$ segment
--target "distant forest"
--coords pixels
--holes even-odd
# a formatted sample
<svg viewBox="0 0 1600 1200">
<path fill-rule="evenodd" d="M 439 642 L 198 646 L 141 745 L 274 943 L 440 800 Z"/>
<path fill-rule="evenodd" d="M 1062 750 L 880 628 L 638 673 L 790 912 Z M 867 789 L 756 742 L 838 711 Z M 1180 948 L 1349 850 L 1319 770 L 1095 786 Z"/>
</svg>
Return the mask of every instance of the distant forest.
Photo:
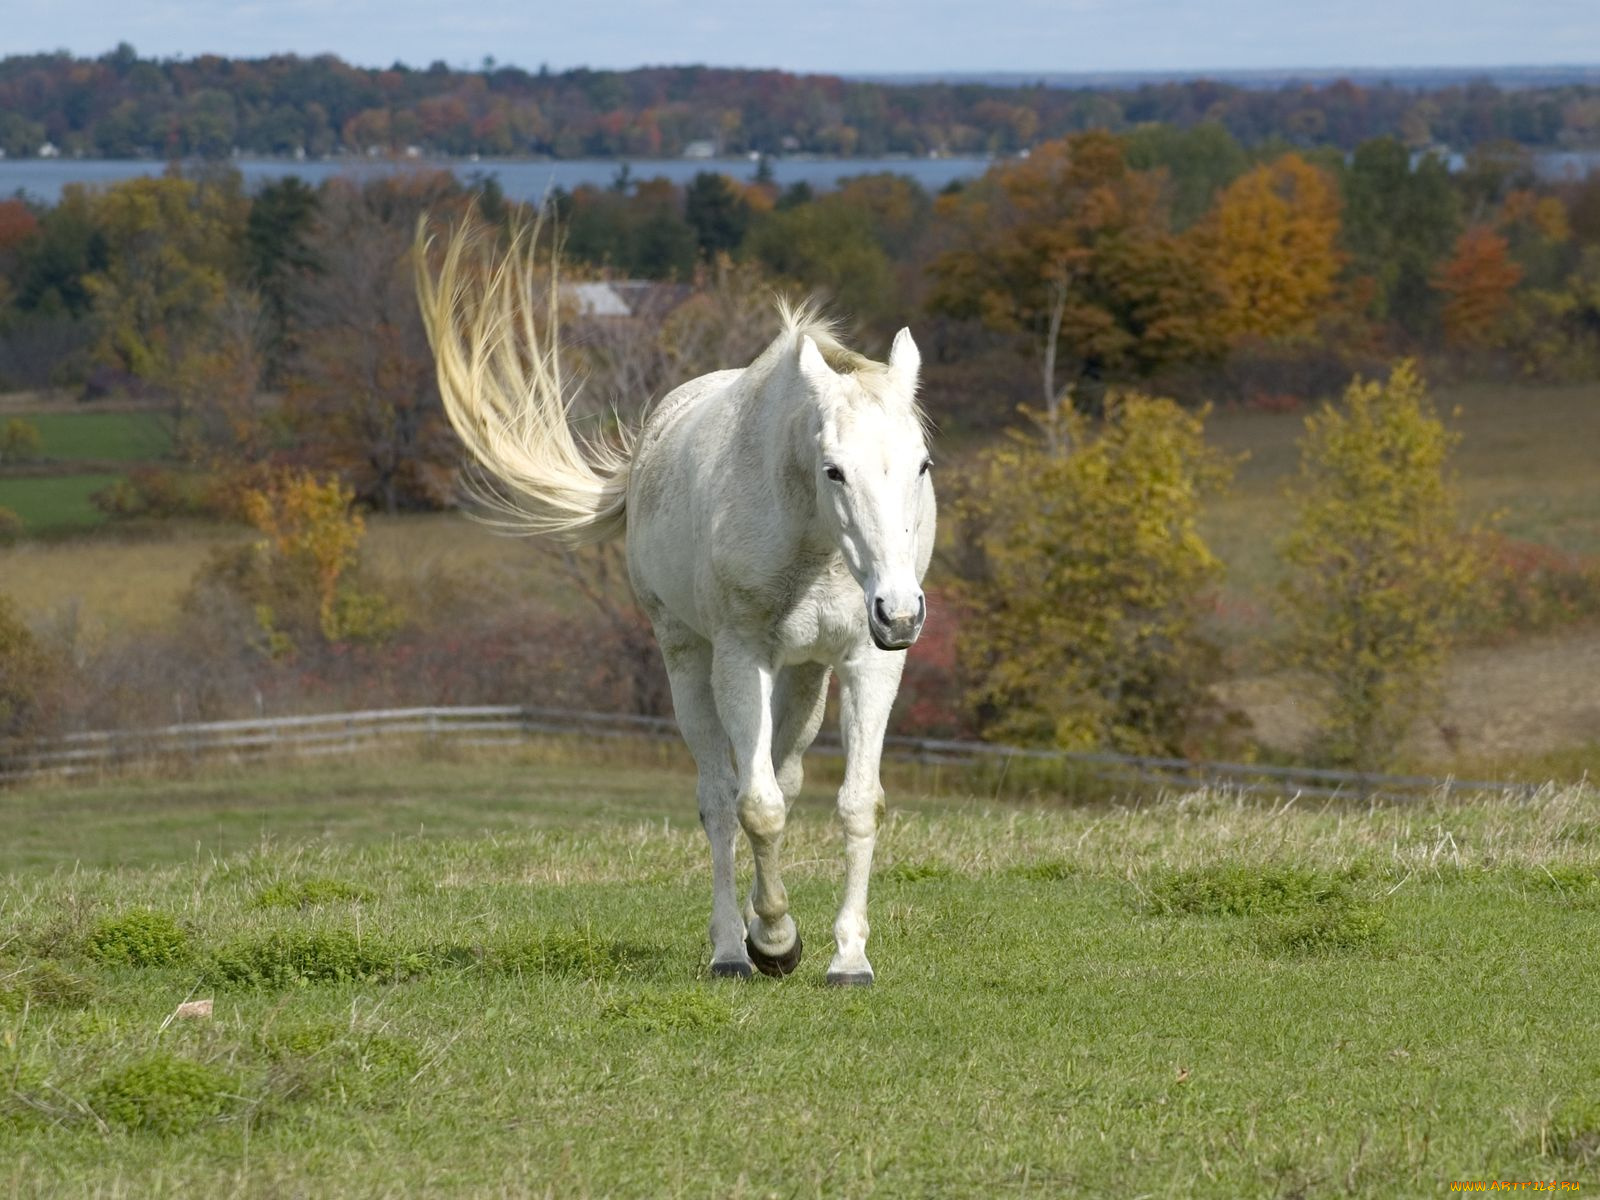
<svg viewBox="0 0 1600 1200">
<path fill-rule="evenodd" d="M 582 157 L 677 156 L 696 143 L 719 153 L 808 153 L 847 156 L 1008 153 L 1090 128 L 1121 132 L 1156 123 L 1184 128 L 1218 122 L 1247 147 L 1351 149 L 1370 138 L 1391 137 L 1414 149 L 1441 146 L 1460 151 L 1499 140 L 1543 149 L 1600 147 L 1600 87 L 1578 84 L 1505 88 L 1483 81 L 1429 89 L 1386 84 L 1362 86 L 1346 80 L 1266 89 L 1219 81 L 1157 82 L 1135 87 L 993 86 L 981 83 L 871 82 L 776 71 L 676 67 L 531 72 L 485 60 L 481 71 L 456 71 L 440 61 L 421 69 L 355 67 L 333 57 L 145 59 L 126 43 L 94 60 L 59 53 L 0 59 L 0 151 L 11 157 L 36 157 L 47 144 L 60 154 L 115 158 L 227 157 L 235 151 L 261 155 L 396 154 Z"/>
</svg>

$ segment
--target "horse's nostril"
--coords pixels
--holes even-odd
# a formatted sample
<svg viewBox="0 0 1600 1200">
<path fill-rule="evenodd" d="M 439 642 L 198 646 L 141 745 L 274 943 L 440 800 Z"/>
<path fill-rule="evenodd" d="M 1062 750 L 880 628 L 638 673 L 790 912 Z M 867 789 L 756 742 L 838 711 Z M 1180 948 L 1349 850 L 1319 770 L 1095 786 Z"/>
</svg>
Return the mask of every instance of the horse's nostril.
<svg viewBox="0 0 1600 1200">
<path fill-rule="evenodd" d="M 926 612 L 926 603 L 925 594 L 919 592 L 918 601 L 918 606 L 917 621 L 919 625 L 925 620 Z"/>
<path fill-rule="evenodd" d="M 882 597 L 876 597 L 874 603 L 874 611 L 878 620 L 885 624 L 889 624 L 890 620 L 887 610 Z"/>
</svg>

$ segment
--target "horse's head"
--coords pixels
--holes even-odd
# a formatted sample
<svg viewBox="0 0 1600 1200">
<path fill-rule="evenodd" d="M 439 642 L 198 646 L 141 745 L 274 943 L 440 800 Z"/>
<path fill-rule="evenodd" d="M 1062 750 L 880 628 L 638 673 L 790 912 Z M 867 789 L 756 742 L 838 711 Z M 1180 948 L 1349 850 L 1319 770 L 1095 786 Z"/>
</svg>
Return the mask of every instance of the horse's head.
<svg viewBox="0 0 1600 1200">
<path fill-rule="evenodd" d="M 927 567 L 928 545 L 918 546 L 919 526 L 932 515 L 931 462 L 915 397 L 920 357 L 908 329 L 895 337 L 887 366 L 853 361 L 854 370 L 834 371 L 811 336 L 800 338 L 799 365 L 801 376 L 818 400 L 822 418 L 816 440 L 815 482 L 818 516 L 864 594 L 869 632 L 880 650 L 905 650 L 919 637 L 927 611 L 920 580 Z"/>
</svg>

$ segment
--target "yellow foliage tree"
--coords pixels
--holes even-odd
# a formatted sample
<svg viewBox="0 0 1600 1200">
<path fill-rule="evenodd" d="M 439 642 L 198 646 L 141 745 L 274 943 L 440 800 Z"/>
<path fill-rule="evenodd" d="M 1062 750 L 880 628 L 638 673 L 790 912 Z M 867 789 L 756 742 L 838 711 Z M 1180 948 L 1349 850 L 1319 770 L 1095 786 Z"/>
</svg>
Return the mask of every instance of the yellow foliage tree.
<svg viewBox="0 0 1600 1200">
<path fill-rule="evenodd" d="M 956 601 L 963 614 L 958 654 L 971 710 L 987 735 L 1075 748 L 1107 747 L 1133 752 L 1181 753 L 1195 748 L 1218 713 L 1207 689 L 1219 669 L 1218 654 L 1199 629 L 1205 593 L 1220 569 L 1197 530 L 1200 499 L 1227 480 L 1229 467 L 1203 440 L 1202 419 L 1168 401 L 1130 394 L 1113 397 L 1098 433 L 1077 413 L 1063 413 L 1075 453 L 1059 457 L 1034 440 L 1015 439 L 986 453 L 954 497 Z"/>
<path fill-rule="evenodd" d="M 1282 340 L 1309 335 L 1332 301 L 1343 257 L 1339 249 L 1340 203 L 1335 183 L 1325 172 L 1292 152 L 1248 172 L 1228 186 L 1193 235 L 1209 268 L 1222 287 L 1224 299 L 1218 318 L 1227 337 L 1234 340 L 1248 336 Z"/>
<path fill-rule="evenodd" d="M 219 584 L 250 604 L 266 641 L 265 650 L 277 657 L 293 652 L 304 635 L 320 633 L 327 642 L 378 640 L 397 629 L 401 615 L 380 593 L 361 587 L 355 575 L 366 525 L 352 506 L 353 492 L 336 479 L 320 480 L 308 470 L 285 470 L 274 475 L 266 484 L 243 491 L 240 504 L 247 519 L 265 536 L 261 542 L 240 552 L 225 552 L 202 570 L 201 582 Z"/>
<path fill-rule="evenodd" d="M 40 643 L 20 617 L 11 598 L 0 593 L 0 739 L 31 735 L 47 726 L 49 686 L 58 668 L 56 660 Z M 5 747 L 0 744 L 0 766 L 4 763 Z"/>
<path fill-rule="evenodd" d="M 1455 491 L 1445 475 L 1448 456 L 1457 441 L 1434 413 L 1414 364 L 1402 361 L 1384 383 L 1354 381 L 1340 406 L 1328 406 L 1307 418 L 1299 478 L 1293 496 L 1298 516 L 1282 551 L 1291 569 L 1279 595 L 1288 630 L 1284 647 L 1288 664 L 1305 672 L 1323 690 L 1327 706 L 1320 753 L 1332 762 L 1373 770 L 1391 762 L 1413 721 L 1436 705 L 1438 679 L 1451 638 L 1477 591 L 1482 570 L 1474 546 L 1482 541 L 1461 528 Z"/>
</svg>

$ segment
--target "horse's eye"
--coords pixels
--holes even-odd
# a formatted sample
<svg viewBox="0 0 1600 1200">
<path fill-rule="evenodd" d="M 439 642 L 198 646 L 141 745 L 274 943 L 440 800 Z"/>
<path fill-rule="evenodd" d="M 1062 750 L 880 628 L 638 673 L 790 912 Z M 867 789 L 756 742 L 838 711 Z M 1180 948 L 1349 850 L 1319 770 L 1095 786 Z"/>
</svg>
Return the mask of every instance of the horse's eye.
<svg viewBox="0 0 1600 1200">
<path fill-rule="evenodd" d="M 828 479 L 837 483 L 843 483 L 845 479 L 844 471 L 836 465 L 830 465 L 825 468 L 825 474 Z"/>
<path fill-rule="evenodd" d="M 923 475 L 927 474 L 934 464 L 931 458 L 924 460 L 919 471 L 919 475 Z"/>
</svg>

